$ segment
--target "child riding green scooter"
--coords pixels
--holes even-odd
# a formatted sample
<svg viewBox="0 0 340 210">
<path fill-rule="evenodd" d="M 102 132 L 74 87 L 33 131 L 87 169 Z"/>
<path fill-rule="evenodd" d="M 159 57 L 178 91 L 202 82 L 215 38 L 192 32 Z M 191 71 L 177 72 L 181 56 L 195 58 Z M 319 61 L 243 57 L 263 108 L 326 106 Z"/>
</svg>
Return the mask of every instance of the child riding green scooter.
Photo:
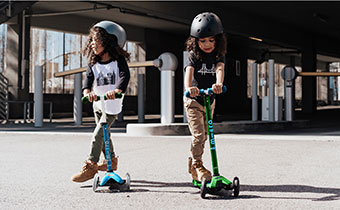
<svg viewBox="0 0 340 210">
<path fill-rule="evenodd" d="M 209 130 L 207 125 L 208 121 L 205 106 L 209 106 L 210 116 L 212 116 L 215 108 L 215 94 L 221 94 L 223 89 L 226 47 L 226 38 L 224 33 L 222 24 L 219 18 L 216 14 L 209 12 L 205 12 L 196 16 L 192 22 L 190 36 L 186 42 L 186 49 L 188 52 L 188 58 L 184 67 L 185 74 L 184 83 L 187 93 L 190 97 L 184 96 L 184 105 L 186 112 L 189 128 L 192 135 L 191 150 L 191 157 L 189 157 L 189 171 L 195 184 L 199 185 L 203 180 L 210 181 L 212 178 L 211 172 L 203 166 L 202 156 L 204 151 L 204 146 L 208 136 Z M 206 96 L 209 101 L 209 105 L 200 95 L 200 89 L 208 89 L 209 87 L 213 93 Z"/>
</svg>

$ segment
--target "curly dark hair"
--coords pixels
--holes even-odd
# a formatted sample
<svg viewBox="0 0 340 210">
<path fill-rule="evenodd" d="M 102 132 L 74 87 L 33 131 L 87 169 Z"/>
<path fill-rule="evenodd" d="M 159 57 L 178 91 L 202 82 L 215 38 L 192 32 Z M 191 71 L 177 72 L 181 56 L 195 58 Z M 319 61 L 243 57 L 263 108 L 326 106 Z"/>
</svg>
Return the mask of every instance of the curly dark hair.
<svg viewBox="0 0 340 210">
<path fill-rule="evenodd" d="M 226 49 L 227 41 L 226 37 L 224 33 L 222 33 L 214 36 L 215 40 L 215 48 L 213 52 L 217 53 L 216 54 L 216 59 L 220 58 L 225 55 L 227 50 Z M 191 36 L 187 39 L 186 44 L 186 49 L 188 52 L 193 51 L 193 52 L 197 59 L 201 60 L 203 51 L 199 48 L 198 42 L 198 38 Z"/>
<path fill-rule="evenodd" d="M 93 40 L 93 38 L 100 40 L 102 45 L 104 48 L 104 52 L 108 52 L 109 56 L 113 59 L 116 60 L 121 56 L 129 60 L 130 56 L 130 54 L 119 46 L 117 41 L 117 37 L 113 35 L 107 33 L 106 30 L 99 27 L 92 27 L 89 32 L 89 34 L 87 40 L 83 49 L 83 55 L 87 58 L 89 65 L 93 65 L 98 62 L 101 58 L 100 56 L 95 54 L 92 49 L 91 47 L 91 43 Z"/>
</svg>

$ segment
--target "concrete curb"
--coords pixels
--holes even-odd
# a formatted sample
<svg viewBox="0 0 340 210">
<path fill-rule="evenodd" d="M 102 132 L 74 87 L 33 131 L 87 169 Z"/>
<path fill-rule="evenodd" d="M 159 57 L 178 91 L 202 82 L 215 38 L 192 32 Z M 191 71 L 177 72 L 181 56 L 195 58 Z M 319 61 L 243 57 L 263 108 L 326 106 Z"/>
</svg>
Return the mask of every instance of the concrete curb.
<svg viewBox="0 0 340 210">
<path fill-rule="evenodd" d="M 277 122 L 259 121 L 232 121 L 228 122 L 214 123 L 214 130 L 215 134 L 236 133 L 243 133 L 259 131 L 264 131 L 287 130 L 303 128 L 308 128 L 310 123 L 306 120 L 300 120 L 298 121 L 281 121 Z M 143 124 L 133 123 L 128 123 L 126 129 L 127 135 L 136 136 L 156 136 L 179 135 L 190 135 L 187 123 L 174 123 L 170 124 L 150 123 Z"/>
</svg>

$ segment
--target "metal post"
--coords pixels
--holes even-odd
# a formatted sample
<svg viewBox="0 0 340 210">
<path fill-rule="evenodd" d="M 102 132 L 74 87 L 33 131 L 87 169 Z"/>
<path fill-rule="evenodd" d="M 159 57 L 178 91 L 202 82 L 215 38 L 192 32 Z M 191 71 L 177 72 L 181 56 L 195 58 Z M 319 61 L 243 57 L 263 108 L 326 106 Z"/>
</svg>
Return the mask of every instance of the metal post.
<svg viewBox="0 0 340 210">
<path fill-rule="evenodd" d="M 288 121 L 293 121 L 294 119 L 294 114 L 295 94 L 295 80 L 297 76 L 297 72 L 295 68 L 291 66 L 285 66 L 281 72 L 281 75 L 285 82 L 284 84 L 285 86 L 284 92 L 285 98 L 285 120 Z"/>
<path fill-rule="evenodd" d="M 6 106 L 6 123 L 8 123 L 9 119 L 9 107 L 10 109 L 9 105 L 8 100 L 5 102 Z"/>
<path fill-rule="evenodd" d="M 24 113 L 24 123 L 28 122 L 27 121 L 27 103 L 25 100 L 24 105 L 24 111 L 23 109 Z"/>
<path fill-rule="evenodd" d="M 337 88 L 336 86 L 337 92 L 337 100 L 340 100 L 340 76 L 338 76 L 337 79 Z M 340 69 L 338 69 L 338 72 L 340 72 Z"/>
<path fill-rule="evenodd" d="M 51 101 L 49 105 L 51 106 L 49 106 L 50 108 L 49 117 L 50 123 L 52 123 L 52 119 L 53 115 L 52 110 L 53 112 L 53 104 Z"/>
<path fill-rule="evenodd" d="M 175 102 L 174 99 L 175 99 L 174 95 L 175 91 L 174 87 L 175 71 L 177 67 L 178 62 L 176 57 L 174 54 L 166 52 L 166 53 L 161 54 L 158 59 L 162 60 L 162 65 L 158 68 L 161 72 L 161 124 L 166 124 L 173 123 L 174 121 Z"/>
<path fill-rule="evenodd" d="M 252 121 L 257 121 L 258 119 L 258 103 L 257 86 L 257 63 L 253 63 L 252 66 Z"/>
<path fill-rule="evenodd" d="M 286 80 L 285 81 L 285 92 L 286 96 L 285 105 L 285 120 L 288 121 L 293 121 L 294 117 L 294 105 L 293 90 L 294 82 Z"/>
<path fill-rule="evenodd" d="M 144 106 L 144 74 L 140 73 L 139 75 L 138 73 L 138 123 L 143 123 L 145 119 Z"/>
<path fill-rule="evenodd" d="M 74 77 L 74 113 L 73 117 L 75 122 L 75 125 L 81 125 L 82 123 L 82 104 L 81 100 L 82 94 L 81 92 L 82 88 L 82 73 L 76 73 Z"/>
<path fill-rule="evenodd" d="M 275 119 L 274 103 L 275 99 L 275 82 L 274 77 L 275 79 L 274 72 L 274 61 L 273 59 L 269 59 L 268 63 L 269 81 L 269 92 L 268 96 L 269 104 L 269 121 L 274 121 Z"/>
<path fill-rule="evenodd" d="M 35 80 L 34 88 L 34 115 L 35 127 L 42 127 L 43 125 L 43 67 L 41 66 L 35 66 L 34 71 L 34 82 Z"/>
</svg>

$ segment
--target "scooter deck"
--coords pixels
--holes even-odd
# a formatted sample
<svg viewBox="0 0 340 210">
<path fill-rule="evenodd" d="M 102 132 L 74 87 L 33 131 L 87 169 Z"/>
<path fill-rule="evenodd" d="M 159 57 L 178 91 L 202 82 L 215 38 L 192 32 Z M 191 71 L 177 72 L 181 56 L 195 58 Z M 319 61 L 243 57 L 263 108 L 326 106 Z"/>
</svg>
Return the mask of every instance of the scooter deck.
<svg viewBox="0 0 340 210">
<path fill-rule="evenodd" d="M 223 188 L 229 190 L 233 189 L 232 188 L 232 182 L 226 178 L 222 176 L 214 176 L 207 184 L 206 186 L 209 188 L 218 188 L 222 189 Z M 195 187 L 201 188 L 202 182 L 201 182 L 197 180 L 193 180 L 192 182 Z"/>
<path fill-rule="evenodd" d="M 100 184 L 99 186 L 110 186 L 113 181 L 113 183 L 124 184 L 124 180 L 117 174 L 113 172 L 107 172 L 103 178 L 103 179 Z"/>
<path fill-rule="evenodd" d="M 99 175 L 97 173 L 94 179 L 93 187 L 93 191 L 96 192 L 96 189 L 99 187 L 109 186 L 109 188 L 110 190 L 127 191 L 130 189 L 130 176 L 127 172 L 126 176 L 126 180 L 124 180 L 117 174 L 113 172 L 107 172 L 103 178 L 104 179 L 100 181 Z"/>
</svg>

